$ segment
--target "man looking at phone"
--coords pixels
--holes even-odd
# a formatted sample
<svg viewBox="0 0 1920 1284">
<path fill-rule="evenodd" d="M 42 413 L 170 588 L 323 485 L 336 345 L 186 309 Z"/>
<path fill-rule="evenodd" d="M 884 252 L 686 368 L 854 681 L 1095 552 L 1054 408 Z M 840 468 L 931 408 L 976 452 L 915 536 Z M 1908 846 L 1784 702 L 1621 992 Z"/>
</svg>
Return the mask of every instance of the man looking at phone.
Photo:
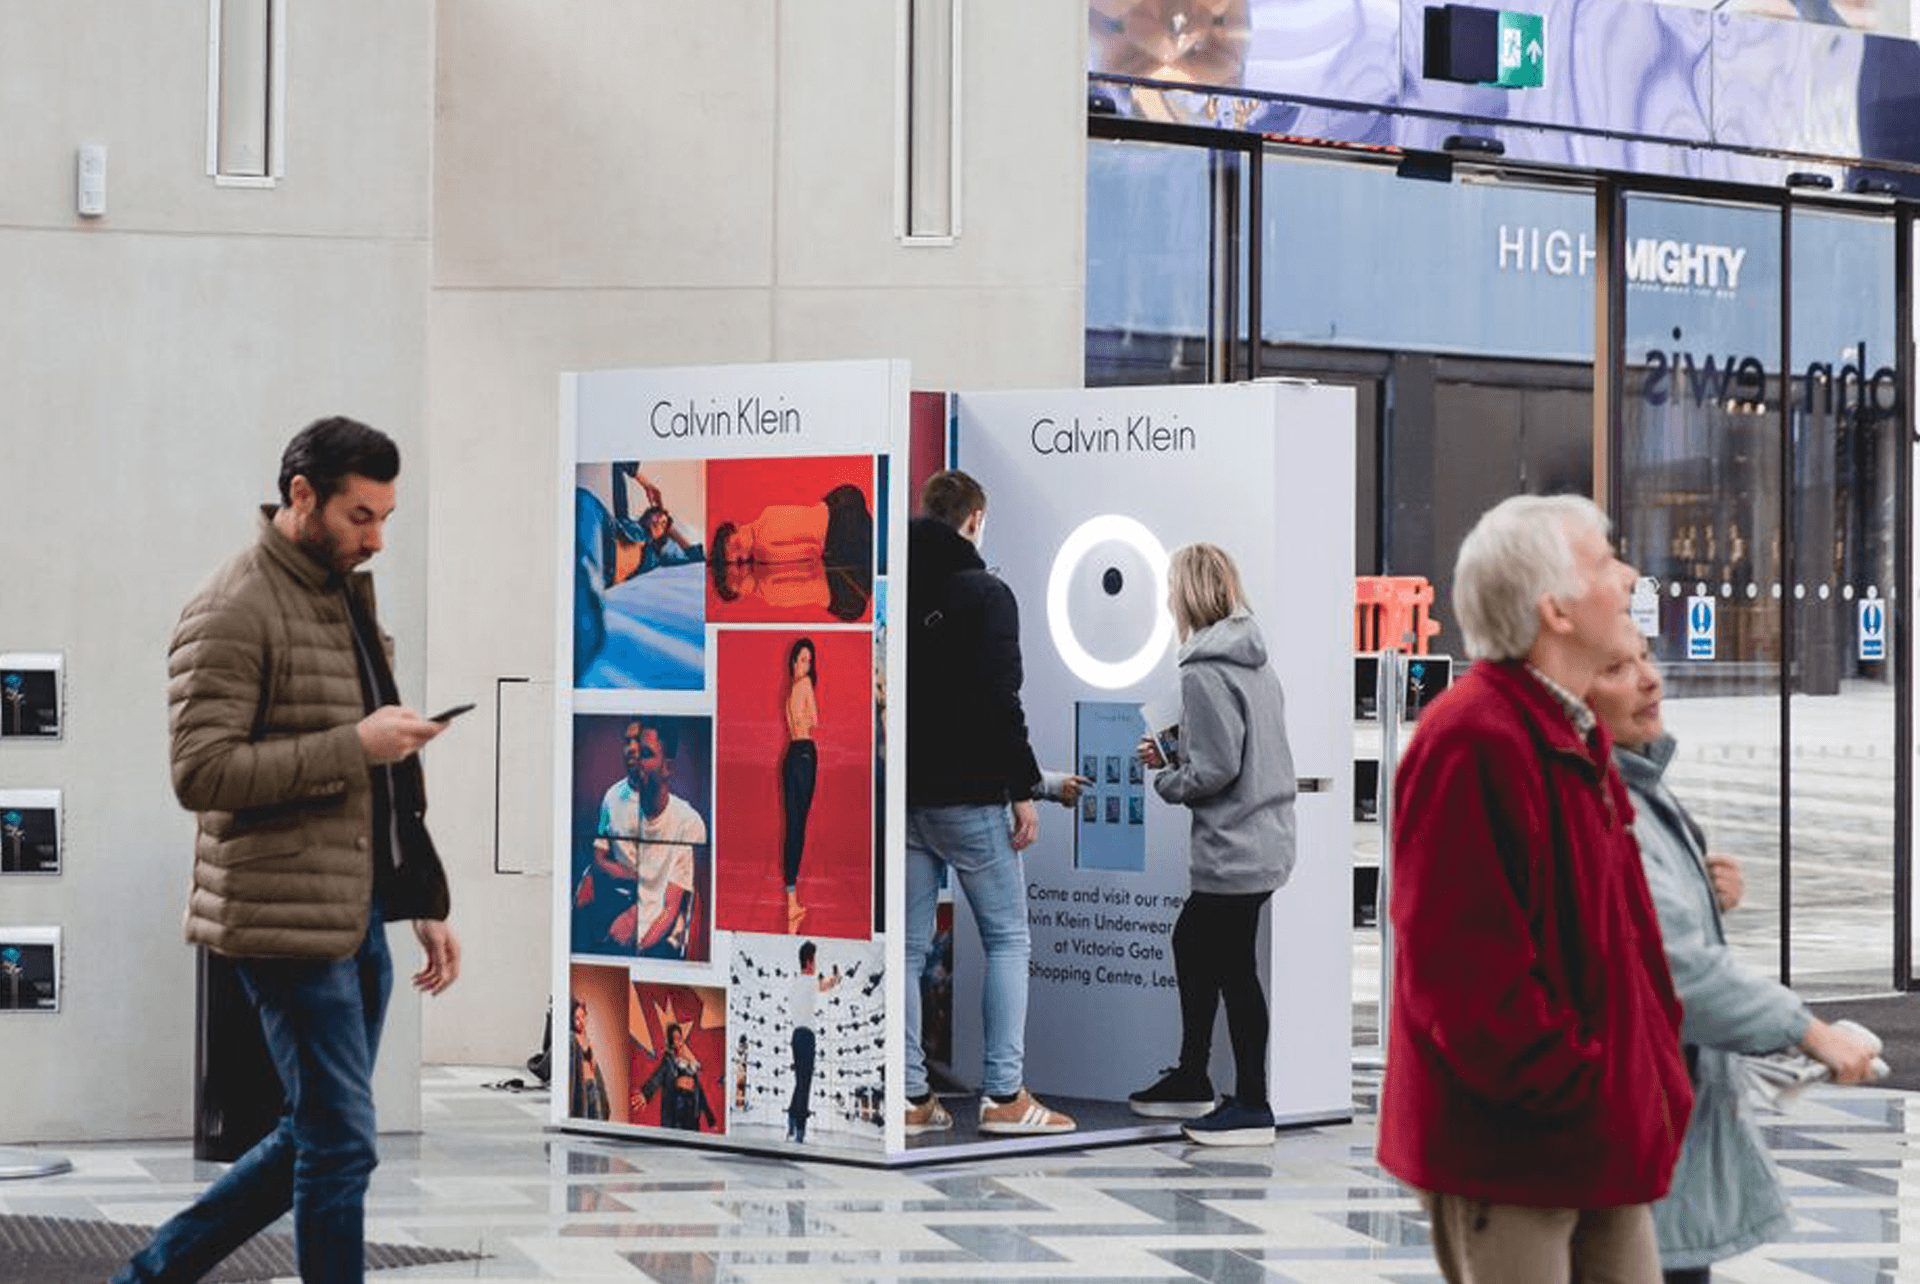
<svg viewBox="0 0 1920 1284">
<path fill-rule="evenodd" d="M 400 704 L 365 562 L 382 549 L 384 525 L 394 510 L 399 451 L 385 434 L 348 418 L 320 419 L 292 438 L 282 457 L 279 506 L 262 509 L 254 543 L 216 572 L 185 607 L 168 651 L 172 781 L 177 797 L 198 819 L 186 938 L 233 959 L 242 985 L 257 1010 L 289 1104 L 279 1126 L 184 1211 L 160 1228 L 116 1281 L 194 1280 L 292 1208 L 300 1278 L 331 1283 L 363 1279 L 365 1192 L 377 1161 L 371 1078 L 393 975 L 384 924 L 409 918 L 426 957 L 414 987 L 436 995 L 455 982 L 460 966 L 444 873 L 424 824 L 423 778 L 417 751 L 445 728 Z"/>
</svg>

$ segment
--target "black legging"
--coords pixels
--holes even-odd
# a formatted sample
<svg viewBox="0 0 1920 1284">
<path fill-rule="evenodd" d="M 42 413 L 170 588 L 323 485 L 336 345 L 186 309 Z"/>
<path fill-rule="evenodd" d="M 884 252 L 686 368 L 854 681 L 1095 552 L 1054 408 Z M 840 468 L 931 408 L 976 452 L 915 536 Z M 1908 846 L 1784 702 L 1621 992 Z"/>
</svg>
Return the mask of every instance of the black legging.
<svg viewBox="0 0 1920 1284">
<path fill-rule="evenodd" d="M 785 832 L 783 854 L 785 885 L 789 892 L 796 888 L 805 842 L 805 832 L 815 791 L 817 774 L 817 750 L 811 739 L 790 740 L 782 760 L 782 787 L 785 816 Z"/>
<path fill-rule="evenodd" d="M 1224 996 L 1237 1076 L 1234 1098 L 1244 1104 L 1257 1106 L 1266 1104 L 1266 1056 L 1269 1026 L 1266 1000 L 1258 976 L 1255 949 L 1260 911 L 1272 893 L 1229 895 L 1195 892 L 1189 896 L 1175 924 L 1172 940 L 1181 1007 L 1183 1033 L 1179 1067 L 1187 1074 L 1205 1074 L 1210 1060 L 1216 1012 Z"/>
</svg>

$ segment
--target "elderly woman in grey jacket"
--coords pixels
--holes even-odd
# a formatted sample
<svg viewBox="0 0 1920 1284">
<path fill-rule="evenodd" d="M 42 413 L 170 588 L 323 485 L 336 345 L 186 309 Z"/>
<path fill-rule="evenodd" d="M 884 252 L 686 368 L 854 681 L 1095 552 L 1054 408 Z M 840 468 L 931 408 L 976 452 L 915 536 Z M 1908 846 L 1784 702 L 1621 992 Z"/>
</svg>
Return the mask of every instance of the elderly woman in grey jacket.
<svg viewBox="0 0 1920 1284">
<path fill-rule="evenodd" d="M 1836 1082 L 1860 1082 L 1869 1075 L 1873 1052 L 1860 1040 L 1815 1018 L 1792 990 L 1736 961 L 1727 941 L 1720 913 L 1737 901 L 1737 878 L 1728 877 L 1724 858 L 1708 856 L 1703 833 L 1662 780 L 1676 747 L 1662 726 L 1662 677 L 1643 644 L 1602 672 L 1587 698 L 1616 744 L 1616 761 L 1636 808 L 1635 831 L 1675 987 L 1685 1009 L 1681 1033 L 1695 1081 L 1695 1104 L 1669 1195 L 1653 1209 L 1667 1284 L 1707 1281 L 1711 1263 L 1739 1254 L 1784 1232 L 1790 1222 L 1777 1175 L 1743 1099 L 1735 1054 L 1771 1052 L 1796 1045 L 1831 1068 Z"/>
<path fill-rule="evenodd" d="M 1258 976 L 1255 947 L 1261 908 L 1289 876 L 1294 860 L 1296 779 L 1285 729 L 1283 693 L 1231 559 L 1216 546 L 1196 543 L 1173 553 L 1169 575 L 1169 603 L 1182 643 L 1179 655 L 1182 709 L 1176 760 L 1169 764 L 1152 738 L 1141 741 L 1140 758 L 1157 773 L 1154 786 L 1162 799 L 1191 809 L 1191 889 L 1171 936 L 1183 1025 L 1179 1062 L 1159 1082 L 1129 1097 L 1133 1110 L 1149 1117 L 1185 1118 L 1188 1139 L 1204 1144 L 1271 1144 L 1275 1125 L 1266 1090 L 1267 1002 Z M 1208 1070 L 1216 1015 L 1224 998 L 1236 1066 L 1235 1092 L 1216 1104 Z"/>
</svg>

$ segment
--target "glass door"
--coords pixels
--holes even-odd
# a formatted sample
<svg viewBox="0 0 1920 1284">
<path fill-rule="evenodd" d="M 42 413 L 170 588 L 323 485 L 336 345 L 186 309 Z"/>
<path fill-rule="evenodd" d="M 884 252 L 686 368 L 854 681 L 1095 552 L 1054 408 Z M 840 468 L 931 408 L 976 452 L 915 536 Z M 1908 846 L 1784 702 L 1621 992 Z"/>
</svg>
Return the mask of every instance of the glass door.
<svg viewBox="0 0 1920 1284">
<path fill-rule="evenodd" d="M 1608 250 L 1591 189 L 1492 170 L 1434 183 L 1384 165 L 1269 150 L 1241 136 L 1096 122 L 1089 143 L 1086 326 L 1088 384 L 1233 380 L 1251 374 L 1298 374 L 1356 384 L 1372 416 L 1361 439 L 1359 573 L 1425 575 L 1439 589 L 1435 615 L 1448 626 L 1447 575 L 1461 533 L 1489 502 L 1518 491 L 1589 490 L 1591 387 L 1607 392 L 1611 493 L 1623 551 L 1658 588 L 1656 652 L 1667 678 L 1666 724 L 1679 743 L 1668 781 L 1707 831 L 1711 849 L 1741 860 L 1747 902 L 1726 923 L 1744 962 L 1818 995 L 1884 990 L 1911 961 L 1908 933 L 1920 892 L 1907 872 L 1911 737 L 1900 608 L 1910 552 L 1909 335 L 1912 217 L 1840 202 L 1729 188 L 1633 191 L 1619 200 L 1618 256 Z M 1618 297 L 1606 368 L 1594 368 L 1595 281 L 1604 271 Z"/>
<path fill-rule="evenodd" d="M 1797 989 L 1815 996 L 1886 990 L 1893 979 L 1896 762 L 1895 602 L 1898 486 L 1903 418 L 1896 348 L 1895 229 L 1892 218 L 1797 206 L 1790 217 L 1789 347 L 1793 398 L 1789 439 L 1793 656 L 1789 727 L 1790 976 Z"/>
<path fill-rule="evenodd" d="M 1787 582 L 1783 495 L 1781 303 L 1783 285 L 1780 213 L 1777 207 L 1632 194 L 1625 199 L 1624 262 L 1614 268 L 1625 289 L 1625 367 L 1619 423 L 1619 532 L 1624 556 L 1655 582 L 1661 605 L 1652 647 L 1666 677 L 1665 725 L 1679 744 L 1666 780 L 1707 832 L 1709 849 L 1738 857 L 1746 874 L 1747 905 L 1726 919 L 1730 938 L 1745 963 L 1779 974 L 1786 885 L 1783 864 L 1783 673 Z"/>
<path fill-rule="evenodd" d="M 1616 449 L 1620 529 L 1625 555 L 1656 583 L 1661 603 L 1655 649 L 1667 681 L 1665 723 L 1679 743 L 1667 780 L 1706 830 L 1710 850 L 1738 857 L 1746 873 L 1746 903 L 1725 920 L 1741 958 L 1816 997 L 1884 991 L 1897 982 L 1899 915 L 1896 910 L 1901 736 L 1899 663 L 1906 414 L 1898 353 L 1896 225 L 1892 215 L 1806 204 L 1764 204 L 1635 193 L 1626 197 L 1619 284 L 1624 293 L 1625 361 Z"/>
</svg>

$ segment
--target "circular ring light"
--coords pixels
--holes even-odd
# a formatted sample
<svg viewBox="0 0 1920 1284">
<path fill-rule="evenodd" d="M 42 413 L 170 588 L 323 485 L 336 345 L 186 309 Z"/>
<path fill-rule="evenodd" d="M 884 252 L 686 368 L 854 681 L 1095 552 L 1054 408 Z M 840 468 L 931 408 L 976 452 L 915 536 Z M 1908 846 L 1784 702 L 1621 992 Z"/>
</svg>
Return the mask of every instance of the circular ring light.
<svg viewBox="0 0 1920 1284">
<path fill-rule="evenodd" d="M 1105 514 L 1088 519 L 1066 536 L 1053 561 L 1047 586 L 1047 616 L 1051 639 L 1070 672 L 1088 684 L 1104 690 L 1117 690 L 1137 684 L 1153 671 L 1173 637 L 1174 624 L 1166 604 L 1168 593 L 1169 555 L 1149 529 L 1136 519 L 1117 514 Z M 1108 541 L 1121 542 L 1140 554 L 1152 570 L 1155 620 L 1149 639 L 1138 651 L 1120 661 L 1103 661 L 1091 655 L 1079 642 L 1068 614 L 1069 580 L 1090 551 Z"/>
</svg>

